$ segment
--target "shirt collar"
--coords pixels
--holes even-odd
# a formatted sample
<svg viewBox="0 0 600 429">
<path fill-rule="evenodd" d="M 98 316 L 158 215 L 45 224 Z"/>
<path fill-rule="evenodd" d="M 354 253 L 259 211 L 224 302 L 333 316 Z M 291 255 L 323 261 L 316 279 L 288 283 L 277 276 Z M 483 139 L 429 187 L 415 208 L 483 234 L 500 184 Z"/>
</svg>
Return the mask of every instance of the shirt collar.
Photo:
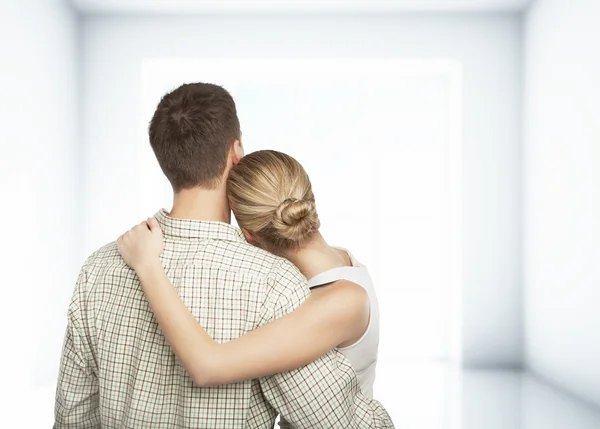
<svg viewBox="0 0 600 429">
<path fill-rule="evenodd" d="M 215 221 L 207 221 L 184 219 L 174 218 L 170 217 L 165 209 L 162 209 L 153 216 L 159 221 L 164 236 L 188 239 L 194 239 L 198 240 L 211 239 L 231 241 L 240 241 L 245 242 L 244 236 L 241 230 L 227 223 Z"/>
</svg>

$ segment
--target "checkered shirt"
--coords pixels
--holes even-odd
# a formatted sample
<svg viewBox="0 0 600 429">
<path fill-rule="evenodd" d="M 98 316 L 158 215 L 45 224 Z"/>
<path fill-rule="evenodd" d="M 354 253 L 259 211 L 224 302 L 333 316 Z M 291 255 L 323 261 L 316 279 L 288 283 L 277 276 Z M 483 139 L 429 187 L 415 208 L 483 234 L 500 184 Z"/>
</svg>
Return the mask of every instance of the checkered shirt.
<svg viewBox="0 0 600 429">
<path fill-rule="evenodd" d="M 368 399 L 360 393 L 355 374 L 346 358 L 339 352 L 333 351 L 305 367 L 285 373 L 217 387 L 196 387 L 168 345 L 155 319 L 134 272 L 124 263 L 114 242 L 95 252 L 82 267 L 68 311 L 68 319 L 56 395 L 54 428 L 58 429 L 115 428 L 208 428 L 213 429 L 272 428 L 278 412 L 296 428 L 393 428 L 387 413 L 377 401 Z M 163 209 L 155 215 L 163 230 L 165 241 L 162 263 L 181 298 L 200 323 L 218 343 L 230 341 L 297 308 L 310 294 L 306 280 L 290 262 L 248 244 L 238 229 L 226 223 L 173 219 Z"/>
</svg>

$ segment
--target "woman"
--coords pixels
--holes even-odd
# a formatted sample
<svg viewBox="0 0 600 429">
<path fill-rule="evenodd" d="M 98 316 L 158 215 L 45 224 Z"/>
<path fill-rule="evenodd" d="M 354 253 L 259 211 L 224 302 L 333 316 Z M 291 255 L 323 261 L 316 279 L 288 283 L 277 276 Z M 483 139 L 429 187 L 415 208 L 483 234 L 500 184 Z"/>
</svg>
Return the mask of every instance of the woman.
<svg viewBox="0 0 600 429">
<path fill-rule="evenodd" d="M 182 302 L 166 275 L 159 258 L 162 251 L 162 234 L 157 221 L 152 218 L 118 238 L 118 249 L 124 259 L 137 273 L 146 296 L 168 342 L 196 384 L 203 386 L 231 383 L 296 369 L 336 348 L 348 358 L 356 371 L 363 394 L 372 398 L 379 334 L 379 316 L 376 295 L 367 270 L 346 250 L 328 245 L 319 231 L 320 224 L 308 175 L 294 158 L 276 151 L 258 151 L 244 157 L 232 171 L 227 183 L 227 194 L 231 208 L 249 243 L 256 245 L 293 262 L 308 280 L 311 295 L 296 311 L 227 343 L 217 344 L 198 323 Z"/>
</svg>

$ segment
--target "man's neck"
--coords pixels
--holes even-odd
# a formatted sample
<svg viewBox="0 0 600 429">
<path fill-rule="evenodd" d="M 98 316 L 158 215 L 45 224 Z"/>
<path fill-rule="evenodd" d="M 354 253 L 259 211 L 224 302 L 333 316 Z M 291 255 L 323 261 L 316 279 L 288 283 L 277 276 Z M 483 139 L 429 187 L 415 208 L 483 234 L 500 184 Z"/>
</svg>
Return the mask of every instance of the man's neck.
<svg viewBox="0 0 600 429">
<path fill-rule="evenodd" d="M 231 219 L 230 210 L 225 191 L 225 187 L 221 187 L 211 190 L 196 187 L 196 188 L 181 190 L 174 195 L 173 207 L 169 214 L 170 217 L 184 219 L 211 221 L 216 221 L 230 223 Z"/>
</svg>

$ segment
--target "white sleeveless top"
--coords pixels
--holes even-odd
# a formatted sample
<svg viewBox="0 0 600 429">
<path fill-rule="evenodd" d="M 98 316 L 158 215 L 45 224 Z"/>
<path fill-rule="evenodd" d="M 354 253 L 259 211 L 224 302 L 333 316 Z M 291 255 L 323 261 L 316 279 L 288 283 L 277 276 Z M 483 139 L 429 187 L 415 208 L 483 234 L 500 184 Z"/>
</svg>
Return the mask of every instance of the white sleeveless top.
<svg viewBox="0 0 600 429">
<path fill-rule="evenodd" d="M 350 346 L 338 348 L 350 361 L 356 373 L 362 393 L 369 398 L 373 398 L 373 384 L 375 379 L 379 340 L 379 309 L 375 289 L 373 283 L 366 267 L 354 258 L 352 254 L 346 250 L 338 248 L 348 253 L 351 260 L 352 266 L 338 267 L 319 274 L 308 281 L 309 289 L 339 280 L 347 280 L 355 283 L 366 289 L 370 302 L 370 320 L 367 329 L 361 338 Z"/>
<path fill-rule="evenodd" d="M 352 266 L 339 267 L 323 272 L 308 280 L 308 288 L 313 288 L 331 283 L 338 280 L 347 280 L 358 284 L 366 290 L 370 301 L 370 318 L 368 327 L 362 337 L 356 342 L 350 346 L 337 348 L 351 363 L 357 377 L 362 393 L 369 398 L 373 398 L 373 384 L 375 379 L 379 340 L 379 307 L 373 283 L 366 267 L 354 258 L 352 254 L 345 249 L 337 247 L 339 249 L 345 251 L 351 259 Z M 280 429 L 290 429 L 293 427 L 281 417 L 279 423 Z"/>
</svg>

